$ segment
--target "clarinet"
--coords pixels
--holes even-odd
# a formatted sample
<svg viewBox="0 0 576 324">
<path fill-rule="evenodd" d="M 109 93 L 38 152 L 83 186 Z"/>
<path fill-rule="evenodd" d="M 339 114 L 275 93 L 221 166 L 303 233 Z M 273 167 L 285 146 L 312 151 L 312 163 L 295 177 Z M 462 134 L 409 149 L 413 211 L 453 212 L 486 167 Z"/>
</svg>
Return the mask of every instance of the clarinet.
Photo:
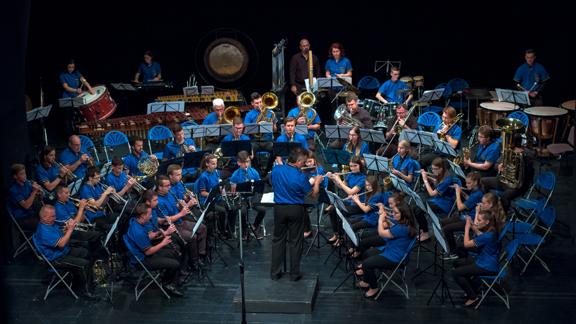
<svg viewBox="0 0 576 324">
<path fill-rule="evenodd" d="M 225 185 L 223 186 L 224 192 L 223 200 L 225 201 L 225 202 L 228 208 L 228 210 L 230 210 L 232 209 L 227 196 L 225 189 Z M 215 170 L 215 172 L 218 178 L 220 185 L 222 182 L 222 180 L 219 175 L 218 170 Z"/>
<path fill-rule="evenodd" d="M 163 238 L 166 238 L 167 236 L 151 219 L 150 222 L 155 229 L 160 233 L 162 234 Z M 171 247 L 174 251 L 177 257 L 179 257 L 181 256 L 181 252 L 177 249 L 173 242 L 171 242 L 169 243 Z"/>
<path fill-rule="evenodd" d="M 173 223 L 170 220 L 163 212 L 159 206 L 157 206 L 157 208 L 167 222 L 170 227 Z M 178 230 L 177 228 L 175 232 L 179 238 L 183 243 L 185 246 L 187 243 L 186 239 L 185 241 L 181 234 Z"/>
<path fill-rule="evenodd" d="M 169 191 L 170 193 L 174 198 L 177 204 L 178 206 L 179 204 L 182 208 L 186 207 L 176 196 L 172 191 Z M 189 215 L 197 222 L 196 216 L 189 210 Z"/>
<path fill-rule="evenodd" d="M 183 186 L 185 190 L 185 193 L 188 194 L 191 199 L 195 199 L 195 195 L 191 192 L 189 190 L 182 181 L 180 182 Z M 203 211 L 198 199 L 196 199 L 196 205 L 200 211 L 200 212 L 204 212 Z"/>
<path fill-rule="evenodd" d="M 246 171 L 246 182 L 251 182 L 251 190 L 253 193 L 254 189 L 254 181 L 249 179 L 249 174 L 248 176 L 249 168 L 247 168 Z M 246 200 L 247 200 L 248 208 L 251 209 L 252 209 L 252 203 L 251 198 L 248 197 Z"/>
</svg>

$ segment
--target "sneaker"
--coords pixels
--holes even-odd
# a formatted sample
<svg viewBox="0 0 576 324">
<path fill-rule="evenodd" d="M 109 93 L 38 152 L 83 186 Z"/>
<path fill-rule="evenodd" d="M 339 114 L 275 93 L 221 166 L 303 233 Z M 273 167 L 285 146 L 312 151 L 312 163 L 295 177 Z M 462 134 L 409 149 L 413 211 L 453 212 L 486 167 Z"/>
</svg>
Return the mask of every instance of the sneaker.
<svg viewBox="0 0 576 324">
<path fill-rule="evenodd" d="M 439 259 L 446 260 L 453 260 L 458 259 L 458 255 L 456 254 L 452 254 L 451 252 L 451 254 L 439 257 L 441 258 Z"/>
<path fill-rule="evenodd" d="M 263 232 L 263 228 L 260 226 L 258 226 L 255 230 L 256 237 L 258 240 L 262 240 L 264 237 Z"/>
</svg>

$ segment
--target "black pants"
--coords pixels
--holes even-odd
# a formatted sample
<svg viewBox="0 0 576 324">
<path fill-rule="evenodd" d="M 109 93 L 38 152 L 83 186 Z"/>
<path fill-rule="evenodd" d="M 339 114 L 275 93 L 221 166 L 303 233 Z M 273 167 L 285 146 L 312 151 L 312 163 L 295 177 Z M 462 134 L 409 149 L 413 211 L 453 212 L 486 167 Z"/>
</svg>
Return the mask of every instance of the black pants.
<svg viewBox="0 0 576 324">
<path fill-rule="evenodd" d="M 39 216 L 37 214 L 33 213 L 33 214 L 15 219 L 18 224 L 22 229 L 23 230 L 36 231 L 38 227 L 40 220 Z"/>
<path fill-rule="evenodd" d="M 68 253 L 52 261 L 53 266 L 58 269 L 67 269 L 71 271 L 78 280 L 79 286 L 87 292 L 92 292 L 94 289 L 92 265 L 89 259 L 89 254 L 87 249 L 80 247 L 71 247 Z"/>
<path fill-rule="evenodd" d="M 377 231 L 371 231 L 367 233 L 366 232 L 360 240 L 359 249 L 362 254 L 364 259 L 365 253 L 365 252 L 374 247 L 380 247 L 386 245 L 387 241 L 379 235 Z"/>
<path fill-rule="evenodd" d="M 108 256 L 108 253 L 105 249 L 102 243 L 102 232 L 99 232 L 92 230 L 85 231 L 87 232 L 78 231 L 70 237 L 70 245 L 80 245 L 84 242 L 88 242 L 89 250 L 89 256 L 90 256 L 89 260 L 93 260 L 97 259 L 106 260 Z"/>
<path fill-rule="evenodd" d="M 213 233 L 215 229 L 215 225 L 216 221 L 215 214 L 213 211 L 207 211 L 204 216 L 202 223 L 203 224 L 207 227 L 208 231 L 208 236 L 212 236 Z M 202 213 L 198 208 L 197 206 L 193 206 L 190 210 L 194 216 L 194 217 L 190 215 L 189 214 L 182 217 L 182 220 L 186 220 L 190 222 L 195 222 L 200 219 Z"/>
<path fill-rule="evenodd" d="M 492 276 L 497 274 L 497 272 L 487 270 L 475 264 L 476 259 L 469 257 L 467 258 L 463 258 L 457 259 L 454 263 L 453 277 L 459 286 L 463 289 L 467 296 L 469 300 L 475 300 L 477 297 L 477 285 L 473 282 L 472 277 L 478 278 L 478 276 Z"/>
<path fill-rule="evenodd" d="M 365 259 L 362 264 L 363 276 L 363 282 L 370 284 L 370 289 L 374 289 L 378 288 L 377 283 L 377 277 L 375 273 L 375 269 L 391 270 L 395 269 L 398 263 L 392 261 L 381 255 L 382 251 L 380 251 L 376 248 L 373 249 L 378 250 L 378 254 L 371 256 Z M 376 251 L 372 252 L 376 254 Z"/>
<path fill-rule="evenodd" d="M 221 171 L 221 177 L 223 181 L 231 177 L 232 175 L 239 167 L 237 164 L 227 164 Z"/>
<path fill-rule="evenodd" d="M 115 222 L 119 215 L 118 213 L 113 213 L 108 212 L 104 216 L 100 216 L 92 219 L 90 223 L 95 227 L 93 228 L 101 230 L 107 233 L 108 232 L 112 229 L 112 224 Z"/>
<path fill-rule="evenodd" d="M 332 226 L 334 233 L 341 233 L 343 232 L 342 227 L 339 222 L 339 217 L 336 211 L 337 206 L 333 205 L 332 206 L 329 211 L 329 214 Z M 357 215 L 362 214 L 364 213 L 362 209 L 357 205 L 352 205 L 348 202 L 344 202 L 345 207 L 346 205 L 347 211 L 343 211 L 341 210 L 342 215 L 346 217 L 352 215 Z"/>
<path fill-rule="evenodd" d="M 220 233 L 228 232 L 228 229 L 233 232 L 236 224 L 237 211 L 237 207 L 230 201 L 230 209 L 222 199 L 218 204 L 214 205 L 214 213 L 218 215 L 219 229 Z"/>
<path fill-rule="evenodd" d="M 265 162 L 266 167 L 265 172 L 271 171 L 273 163 L 275 159 L 272 157 L 273 149 L 273 141 L 270 139 L 260 139 L 258 140 L 252 140 L 252 148 L 255 155 L 255 158 L 252 160 L 254 164 L 254 168 L 261 172 L 262 166 L 256 157 L 256 153 L 264 151 L 269 153 L 269 159 Z"/>
<path fill-rule="evenodd" d="M 450 254 L 456 254 L 456 241 L 454 236 L 454 232 L 459 231 L 464 231 L 465 229 L 466 221 L 461 219 L 459 215 L 454 217 L 451 217 L 440 220 L 440 224 L 444 233 L 444 235 L 448 244 Z"/>
<path fill-rule="evenodd" d="M 175 258 L 174 251 L 162 248 L 153 254 L 146 257 L 142 263 L 147 269 L 151 271 L 156 270 L 166 270 L 165 274 L 162 278 L 162 284 L 167 285 L 171 284 L 177 274 L 180 266 L 179 262 Z M 143 270 L 138 262 L 135 266 L 138 270 Z"/>
<path fill-rule="evenodd" d="M 501 197 L 501 201 L 504 211 L 508 212 L 511 202 L 516 198 L 521 196 L 527 192 L 529 185 L 525 180 L 521 188 L 515 189 L 511 188 L 507 185 L 501 182 L 499 176 L 494 177 L 481 178 L 486 190 L 493 190 L 504 191 Z"/>
<path fill-rule="evenodd" d="M 429 232 L 427 219 L 425 211 L 424 211 L 420 208 L 416 206 L 415 208 L 414 206 L 414 214 L 417 221 L 419 225 L 420 231 L 425 233 Z M 427 202 L 431 209 L 435 214 L 441 213 L 445 213 L 445 211 L 440 207 L 433 202 L 429 201 Z"/>
<path fill-rule="evenodd" d="M 111 208 L 113 212 L 117 213 L 121 213 L 123 209 L 125 204 L 122 203 L 118 203 L 110 199 L 109 203 Z M 125 210 L 124 208 L 124 214 L 122 215 L 127 215 L 131 216 L 131 214 L 137 204 L 137 200 L 132 200 L 128 202 L 127 203 Z"/>
<path fill-rule="evenodd" d="M 362 217 L 357 217 L 349 219 L 349 222 L 353 231 L 356 232 L 360 230 L 360 229 L 369 228 L 374 228 L 374 226 L 367 221 L 365 219 L 364 221 Z"/>
<path fill-rule="evenodd" d="M 266 208 L 263 206 L 253 206 L 253 209 L 257 211 L 257 214 L 252 225 L 256 229 L 261 223 L 265 216 L 266 212 Z M 241 210 L 243 225 L 246 224 L 246 220 L 248 215 L 248 203 L 245 199 L 242 202 L 242 208 Z"/>
<path fill-rule="evenodd" d="M 286 257 L 286 241 L 289 240 L 290 250 L 290 274 L 291 278 L 296 278 L 300 276 L 300 264 L 303 241 L 303 218 L 306 213 L 305 208 L 301 205 L 280 205 L 276 204 L 274 207 L 274 232 L 271 269 L 270 273 L 272 278 L 278 279 L 282 272 L 282 266 Z"/>
</svg>

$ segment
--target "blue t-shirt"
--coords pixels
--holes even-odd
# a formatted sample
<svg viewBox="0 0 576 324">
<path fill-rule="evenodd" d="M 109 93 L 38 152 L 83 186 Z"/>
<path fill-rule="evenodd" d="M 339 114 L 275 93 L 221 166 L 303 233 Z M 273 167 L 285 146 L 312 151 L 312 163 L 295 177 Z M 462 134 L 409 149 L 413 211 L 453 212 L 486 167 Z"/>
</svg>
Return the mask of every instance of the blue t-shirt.
<svg viewBox="0 0 576 324">
<path fill-rule="evenodd" d="M 75 218 L 77 214 L 78 210 L 75 206 L 70 200 L 65 203 L 59 200 L 55 203 L 54 208 L 55 206 L 56 219 L 62 221 L 66 221 L 71 218 Z"/>
<path fill-rule="evenodd" d="M 179 213 L 176 200 L 174 198 L 171 194 L 164 196 L 158 193 L 158 202 L 157 209 L 161 210 L 158 214 L 160 218 L 164 218 L 164 216 L 169 216 L 167 217 L 173 216 Z M 176 225 L 181 223 L 182 219 L 180 218 L 172 223 Z M 166 223 L 163 227 L 165 229 L 169 228 Z"/>
<path fill-rule="evenodd" d="M 153 81 L 154 77 L 155 78 L 162 73 L 160 65 L 156 62 L 155 61 L 149 66 L 147 63 L 143 62 L 140 64 L 138 68 L 137 73 L 141 74 L 143 78 L 143 83 L 156 82 L 158 81 Z"/>
<path fill-rule="evenodd" d="M 221 143 L 224 142 L 229 141 L 233 141 L 235 140 L 233 134 L 229 134 L 222 139 Z M 228 163 L 231 165 L 237 165 L 237 158 L 235 157 L 231 157 Z M 250 139 L 247 135 L 241 134 L 241 135 L 238 140 L 250 140 Z M 251 151 L 252 150 L 248 151 L 249 155 L 251 155 Z"/>
<path fill-rule="evenodd" d="M 325 70 L 331 74 L 331 77 L 336 77 L 336 74 L 344 74 L 353 69 L 352 68 L 350 61 L 346 58 L 342 58 L 341 60 L 337 62 L 333 59 L 329 59 L 326 64 L 325 66 Z M 333 87 L 333 89 L 337 90 L 341 90 L 343 88 L 341 87 Z"/>
<path fill-rule="evenodd" d="M 261 112 L 254 109 L 252 110 L 246 114 L 244 121 L 245 124 L 250 124 L 255 123 L 260 113 Z M 266 139 L 273 139 L 273 134 L 271 133 L 267 133 L 261 138 Z M 274 123 L 275 123 L 279 120 L 275 116 Z M 249 136 L 253 139 L 255 137 L 252 135 Z"/>
<path fill-rule="evenodd" d="M 79 88 L 81 84 L 80 79 L 84 76 L 77 70 L 73 73 L 75 74 L 64 73 L 60 74 L 60 83 L 62 84 L 66 83 L 70 88 L 77 89 Z M 72 98 L 77 97 L 75 96 L 79 94 L 76 92 L 71 92 L 64 90 L 63 91 L 63 98 Z"/>
<path fill-rule="evenodd" d="M 404 97 L 402 93 L 396 93 L 396 91 L 407 89 L 409 88 L 403 81 L 399 80 L 394 84 L 391 80 L 387 80 L 379 89 L 378 92 L 380 92 L 386 101 L 391 102 L 395 102 L 397 103 L 404 102 Z"/>
<path fill-rule="evenodd" d="M 184 194 L 186 193 L 186 190 L 182 184 L 183 183 L 179 183 L 173 184 L 171 182 L 171 186 L 170 191 L 175 194 L 179 201 L 180 200 L 185 200 Z"/>
<path fill-rule="evenodd" d="M 123 190 L 126 183 L 128 181 L 127 178 L 128 177 L 125 171 L 121 171 L 121 175 L 117 176 L 112 172 L 110 172 L 106 178 L 105 183 L 106 185 L 114 187 L 117 193 L 118 193 Z"/>
<path fill-rule="evenodd" d="M 396 155 L 393 160 L 393 164 L 394 168 L 395 169 L 399 171 L 406 176 L 413 175 L 416 170 L 416 164 L 412 158 L 409 156 L 407 154 L 403 161 L 400 155 Z M 412 189 L 412 183 L 405 182 L 410 189 Z"/>
<path fill-rule="evenodd" d="M 542 82 L 547 81 L 550 77 L 547 72 L 545 68 L 540 64 L 535 62 L 533 69 L 526 63 L 520 66 L 517 70 L 514 77 L 514 81 L 520 83 L 523 88 L 528 91 L 532 89 L 531 91 L 535 91 Z M 537 85 L 533 86 L 536 81 Z"/>
<path fill-rule="evenodd" d="M 436 189 L 438 193 L 433 200 L 430 200 L 440 207 L 447 213 L 449 213 L 455 200 L 455 189 L 451 187 L 453 185 L 453 181 L 451 176 L 447 176 L 445 180 L 436 186 Z"/>
<path fill-rule="evenodd" d="M 406 253 L 409 253 L 408 248 L 412 240 L 410 239 L 409 234 L 409 230 L 407 226 L 396 224 L 389 229 L 393 239 L 389 239 L 387 243 L 384 251 L 380 255 L 386 258 L 395 263 L 399 263 Z M 407 264 L 409 260 L 409 254 L 403 263 L 403 264 Z"/>
<path fill-rule="evenodd" d="M 299 142 L 301 143 L 303 148 L 308 149 L 309 149 L 309 147 L 307 143 L 306 137 L 300 134 L 296 133 L 295 132 L 294 137 L 292 142 Z M 276 142 L 288 142 L 290 141 L 288 137 L 287 138 L 286 133 L 285 133 L 281 135 L 276 139 Z M 286 163 L 286 156 L 282 156 L 282 159 L 283 163 Z"/>
<path fill-rule="evenodd" d="M 213 112 L 207 116 L 204 120 L 202 124 L 203 125 L 214 125 L 219 119 L 216 115 L 216 114 L 217 113 Z M 208 139 L 206 140 L 210 143 L 214 143 L 216 144 L 221 142 L 222 136 L 220 136 L 213 140 L 209 141 Z"/>
<path fill-rule="evenodd" d="M 497 142 L 493 142 L 486 147 L 480 146 L 477 153 L 476 158 L 476 163 L 482 164 L 486 161 L 493 163 L 491 164 L 495 164 L 501 154 L 498 143 Z"/>
<path fill-rule="evenodd" d="M 44 185 L 46 181 L 47 182 L 51 183 L 56 180 L 60 172 L 59 168 L 55 165 L 50 166 L 47 170 L 44 168 L 43 164 L 42 164 L 37 167 L 36 172 L 36 177 L 39 183 Z"/>
<path fill-rule="evenodd" d="M 243 168 L 238 168 L 233 174 L 230 178 L 230 183 L 234 185 L 235 185 L 249 181 L 253 180 L 256 181 L 261 180 L 260 176 L 256 170 L 250 167 L 245 170 L 241 169 Z"/>
<path fill-rule="evenodd" d="M 33 204 L 27 209 L 23 208 L 21 204 L 29 198 L 33 190 L 32 185 L 28 182 L 24 182 L 23 186 L 15 183 L 10 187 L 9 192 L 9 202 L 10 206 L 13 211 L 13 215 L 15 219 L 27 216 L 33 214 Z"/>
<path fill-rule="evenodd" d="M 452 138 L 459 141 L 457 146 L 455 150 L 458 151 L 460 148 L 460 141 L 462 134 L 462 130 L 459 125 L 454 125 L 450 130 L 448 133 Z M 433 133 L 435 133 L 442 128 L 442 123 L 441 123 L 435 127 L 433 131 Z M 440 149 L 437 149 L 437 152 L 440 152 Z"/>
<path fill-rule="evenodd" d="M 325 173 L 322 166 L 318 166 L 315 171 L 309 171 L 307 175 L 308 178 L 314 178 L 318 175 L 325 175 Z M 324 187 L 324 188 L 328 186 L 328 177 L 324 177 L 322 182 L 319 185 L 319 187 Z"/>
<path fill-rule="evenodd" d="M 300 111 L 298 107 L 291 109 L 287 116 L 288 117 L 292 117 L 296 118 Z M 316 116 L 313 120 L 311 124 L 312 126 L 321 122 L 321 120 L 318 115 L 317 113 Z M 313 138 L 315 133 L 313 130 L 309 130 L 307 136 L 306 134 L 305 138 Z M 311 111 L 308 111 L 306 115 L 308 120 L 309 119 L 315 114 Z"/>
<path fill-rule="evenodd" d="M 65 234 L 61 231 L 59 227 L 46 224 L 47 223 L 40 222 L 37 229 L 36 236 L 36 243 L 38 247 L 40 253 L 44 255 L 50 262 L 68 253 L 70 248 L 68 243 L 63 247 L 58 247 L 58 243 Z"/>
<path fill-rule="evenodd" d="M 82 154 L 86 154 L 92 158 L 91 154 L 87 152 L 82 152 L 82 151 L 77 154 L 73 152 L 70 148 L 63 151 L 60 157 L 61 162 L 64 166 L 69 165 L 73 165 L 81 158 Z M 85 177 L 86 170 L 89 166 L 87 162 L 83 162 L 74 170 L 73 174 L 77 176 L 77 177 L 81 179 Z"/>
<path fill-rule="evenodd" d="M 170 159 L 177 157 L 182 145 L 178 144 L 174 141 L 167 143 L 164 149 L 163 154 L 163 158 Z M 192 139 L 184 138 L 185 142 L 182 144 L 187 143 L 188 147 L 190 145 L 195 147 L 195 145 Z"/>
<path fill-rule="evenodd" d="M 348 186 L 350 189 L 354 189 L 354 187 L 358 187 L 361 189 L 360 190 L 357 194 L 364 192 L 365 185 L 365 181 L 367 176 L 361 172 L 357 172 L 359 173 L 350 173 L 346 175 L 345 181 L 347 182 Z"/>
<path fill-rule="evenodd" d="M 369 207 L 372 209 L 364 215 L 363 218 L 364 221 L 368 221 L 372 226 L 376 227 L 379 219 L 379 214 L 378 216 L 377 212 L 380 208 L 376 205 L 379 203 L 383 204 L 388 202 L 389 196 L 389 193 L 379 193 L 370 198 Z M 364 201 L 366 196 L 367 195 L 363 195 L 361 200 Z"/>
<path fill-rule="evenodd" d="M 221 179 L 220 171 L 215 169 L 215 172 L 211 173 L 206 170 L 200 176 L 197 182 L 197 186 L 195 188 L 196 192 L 201 192 L 202 189 L 209 193 L 213 187 L 219 184 L 219 179 Z M 200 200 L 201 204 L 204 204 L 207 198 L 200 195 Z M 218 201 L 222 198 L 218 195 Z"/>
<path fill-rule="evenodd" d="M 354 146 L 352 146 L 352 155 L 359 155 L 361 156 L 365 154 L 370 154 L 369 151 L 369 146 L 366 142 L 362 142 L 360 152 L 359 154 L 355 154 L 358 152 L 356 152 L 357 148 Z M 344 147 L 343 148 L 344 151 L 347 151 L 348 143 L 345 143 Z"/>
<path fill-rule="evenodd" d="M 150 229 L 144 224 L 139 222 L 136 218 L 131 219 L 129 228 L 127 232 L 127 243 L 132 249 L 135 252 L 131 254 L 130 260 L 132 264 L 139 262 L 136 260 L 142 261 L 146 258 L 145 251 L 152 247 L 149 236 Z"/>
<path fill-rule="evenodd" d="M 470 194 L 468 198 L 464 203 L 466 207 L 466 215 L 470 216 L 473 221 L 475 220 L 475 216 L 476 212 L 475 209 L 477 205 L 477 204 L 481 202 L 483 197 L 483 194 L 481 190 L 475 190 L 470 193 Z M 465 217 L 461 217 L 462 221 L 467 219 Z"/>
<path fill-rule="evenodd" d="M 500 244 L 497 236 L 493 231 L 488 233 L 484 233 L 474 239 L 474 245 L 479 249 L 479 254 L 477 259 L 476 264 L 480 267 L 487 270 L 497 272 L 499 271 L 499 259 Z"/>
<path fill-rule="evenodd" d="M 130 154 L 124 158 L 124 167 L 128 168 L 131 176 L 141 176 L 146 175 L 138 170 L 138 163 L 141 158 L 149 154 L 143 151 L 139 157 L 134 154 L 134 152 Z"/>
<path fill-rule="evenodd" d="M 81 188 L 79 198 L 88 200 L 93 198 L 95 202 L 100 199 L 102 193 L 104 192 L 99 184 L 94 187 L 86 184 Z M 90 211 L 86 210 L 85 213 L 87 219 L 88 219 L 91 223 L 93 219 L 104 215 L 103 211 L 99 210 L 96 214 Z"/>
<path fill-rule="evenodd" d="M 277 204 L 304 204 L 305 200 L 305 196 L 312 192 L 313 188 L 305 174 L 303 173 L 295 167 L 285 164 L 283 165 L 278 165 L 274 167 L 271 173 L 271 180 L 274 190 L 274 202 Z"/>
</svg>

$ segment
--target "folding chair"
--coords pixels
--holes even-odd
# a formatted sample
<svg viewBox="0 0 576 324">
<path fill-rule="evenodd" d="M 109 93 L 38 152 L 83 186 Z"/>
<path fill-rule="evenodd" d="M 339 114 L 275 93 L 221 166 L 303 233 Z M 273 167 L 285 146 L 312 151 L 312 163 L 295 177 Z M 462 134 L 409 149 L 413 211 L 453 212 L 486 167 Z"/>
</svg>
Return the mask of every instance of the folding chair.
<svg viewBox="0 0 576 324">
<path fill-rule="evenodd" d="M 537 208 L 538 206 L 538 200 L 544 197 L 546 199 L 545 203 L 543 207 L 546 207 L 554 191 L 556 183 L 556 178 L 551 172 L 547 172 L 540 175 L 530 189 L 526 196 L 526 198 L 516 201 L 516 205 L 522 209 L 519 212 L 521 215 L 523 210 L 531 210 L 531 211 L 528 215 L 524 214 L 526 217 L 525 221 L 528 221 L 534 214 L 538 212 Z M 537 192 L 536 198 L 530 198 L 534 191 Z M 542 189 L 547 190 L 548 194 L 542 191 Z"/>
<path fill-rule="evenodd" d="M 50 292 L 61 282 L 63 283 L 76 299 L 79 299 L 72 289 L 71 284 L 67 283 L 64 279 L 71 272 L 66 269 L 56 269 L 46 257 L 40 252 L 41 258 L 39 259 L 45 261 L 43 262 L 49 266 L 48 270 L 54 273 L 52 279 L 47 288 L 46 293 L 43 300 L 46 300 Z M 39 251 L 41 251 L 38 247 L 38 245 L 36 240 L 36 236 L 35 232 L 32 236 L 32 240 L 34 243 L 35 248 Z M 57 277 L 58 281 L 54 282 Z M 62 277 L 61 273 L 65 273 Z"/>
<path fill-rule="evenodd" d="M 163 152 L 161 152 L 153 153 L 153 151 L 151 147 L 151 141 L 161 141 L 173 138 L 172 133 L 167 127 L 161 125 L 157 125 L 152 128 L 148 133 L 148 139 L 149 153 L 155 155 L 158 159 L 162 159 L 163 155 Z"/>
<path fill-rule="evenodd" d="M 519 234 L 530 233 L 538 221 L 540 215 L 544 208 L 545 200 L 546 199 L 542 199 L 537 201 L 536 207 L 534 208 L 535 214 L 534 220 L 531 222 L 524 222 L 518 221 L 518 216 L 513 223 L 508 229 L 509 233 Z"/>
<path fill-rule="evenodd" d="M 547 148 L 551 154 L 560 155 L 560 163 L 556 177 L 558 178 L 563 163 L 565 159 L 566 153 L 570 153 L 574 151 L 574 131 L 576 127 L 572 126 L 569 133 L 568 139 L 568 143 L 559 143 L 547 145 Z M 568 160 L 566 162 L 569 168 Z"/>
<path fill-rule="evenodd" d="M 157 271 L 155 276 L 143 265 L 141 261 L 135 258 L 142 268 L 144 270 L 139 270 L 141 274 L 137 281 L 135 285 L 135 295 L 137 302 L 141 295 L 153 282 L 158 286 L 168 299 L 170 299 L 170 297 L 157 280 L 161 273 Z M 147 275 L 152 279 L 138 294 L 138 287 L 141 282 Z M 127 235 L 122 235 L 125 243 L 131 254 L 135 256 L 136 254 L 134 249 L 129 243 Z"/>
<path fill-rule="evenodd" d="M 88 152 L 88 148 L 92 148 L 94 152 L 93 156 L 95 157 L 98 162 L 100 162 L 98 155 L 98 153 L 92 140 L 88 137 L 84 135 L 78 135 L 81 140 L 81 151 L 84 152 Z"/>
<path fill-rule="evenodd" d="M 131 153 L 131 150 L 127 136 L 123 133 L 119 131 L 110 131 L 110 132 L 106 134 L 103 141 L 106 158 L 107 161 L 111 161 L 108 155 L 108 150 L 109 148 L 112 153 L 112 147 L 118 146 L 124 144 L 128 146 L 129 153 Z"/>
<path fill-rule="evenodd" d="M 545 242 L 546 236 L 551 232 L 551 228 L 554 222 L 556 214 L 556 209 L 552 206 L 547 206 L 542 212 L 540 216 L 540 220 L 544 223 L 545 226 L 540 226 L 536 224 L 534 227 L 538 226 L 545 230 L 544 234 L 541 236 L 533 232 L 524 234 L 517 234 L 516 238 L 521 246 L 520 249 L 525 248 L 530 254 L 530 258 L 526 262 L 519 253 L 519 259 L 526 264 L 525 265 L 521 273 L 522 274 L 524 273 L 528 265 L 535 257 L 547 271 L 550 272 L 550 270 L 546 263 L 539 257 L 536 254 L 541 244 Z"/>
<path fill-rule="evenodd" d="M 13 224 L 15 224 L 17 228 L 24 238 L 25 239 L 16 250 L 14 254 L 13 258 L 15 258 L 21 253 L 29 246 L 32 250 L 38 259 L 38 260 L 42 260 L 36 248 L 31 244 L 32 237 L 35 232 L 34 231 L 24 230 L 20 227 L 13 215 L 13 210 L 10 203 L 8 198 L 6 201 L 6 207 L 9 214 L 12 220 Z"/>
<path fill-rule="evenodd" d="M 405 268 L 407 265 L 409 260 L 410 259 L 406 260 L 413 246 L 416 241 L 416 236 L 411 242 L 407 249 L 407 251 L 401 260 L 396 267 L 389 276 L 386 274 L 386 270 L 383 270 L 378 280 L 379 282 L 383 281 L 386 277 L 386 282 L 381 286 L 379 291 L 375 299 L 376 301 L 380 295 L 387 285 L 391 282 L 400 289 L 407 299 L 409 299 L 408 288 L 407 284 L 405 280 Z M 405 287 L 402 287 L 392 279 L 395 275 L 401 280 Z M 402 274 L 397 273 L 402 269 Z M 404 260 L 407 262 L 404 265 Z"/>
<path fill-rule="evenodd" d="M 444 90 L 441 96 L 444 98 L 445 102 L 446 103 L 442 106 L 429 106 L 422 108 L 423 113 L 424 112 L 439 113 L 443 111 L 444 107 L 448 105 L 449 102 L 448 99 L 452 94 L 452 88 L 446 83 L 442 83 L 438 85 L 437 85 L 435 89 L 439 89 L 443 88 Z"/>
<path fill-rule="evenodd" d="M 518 240 L 513 240 L 507 245 L 506 250 L 507 254 L 506 261 L 503 266 L 499 268 L 498 274 L 494 276 L 479 276 L 482 282 L 488 288 L 481 295 L 481 299 L 475 308 L 477 309 L 490 291 L 494 292 L 505 304 L 508 309 L 510 309 L 509 303 L 509 299 L 508 295 L 506 291 L 501 284 L 501 280 L 506 277 L 506 268 L 511 261 L 515 254 L 517 250 L 518 244 Z M 504 297 L 494 289 L 494 285 L 497 283 L 504 293 Z M 493 280 L 489 284 L 487 280 Z"/>
</svg>

